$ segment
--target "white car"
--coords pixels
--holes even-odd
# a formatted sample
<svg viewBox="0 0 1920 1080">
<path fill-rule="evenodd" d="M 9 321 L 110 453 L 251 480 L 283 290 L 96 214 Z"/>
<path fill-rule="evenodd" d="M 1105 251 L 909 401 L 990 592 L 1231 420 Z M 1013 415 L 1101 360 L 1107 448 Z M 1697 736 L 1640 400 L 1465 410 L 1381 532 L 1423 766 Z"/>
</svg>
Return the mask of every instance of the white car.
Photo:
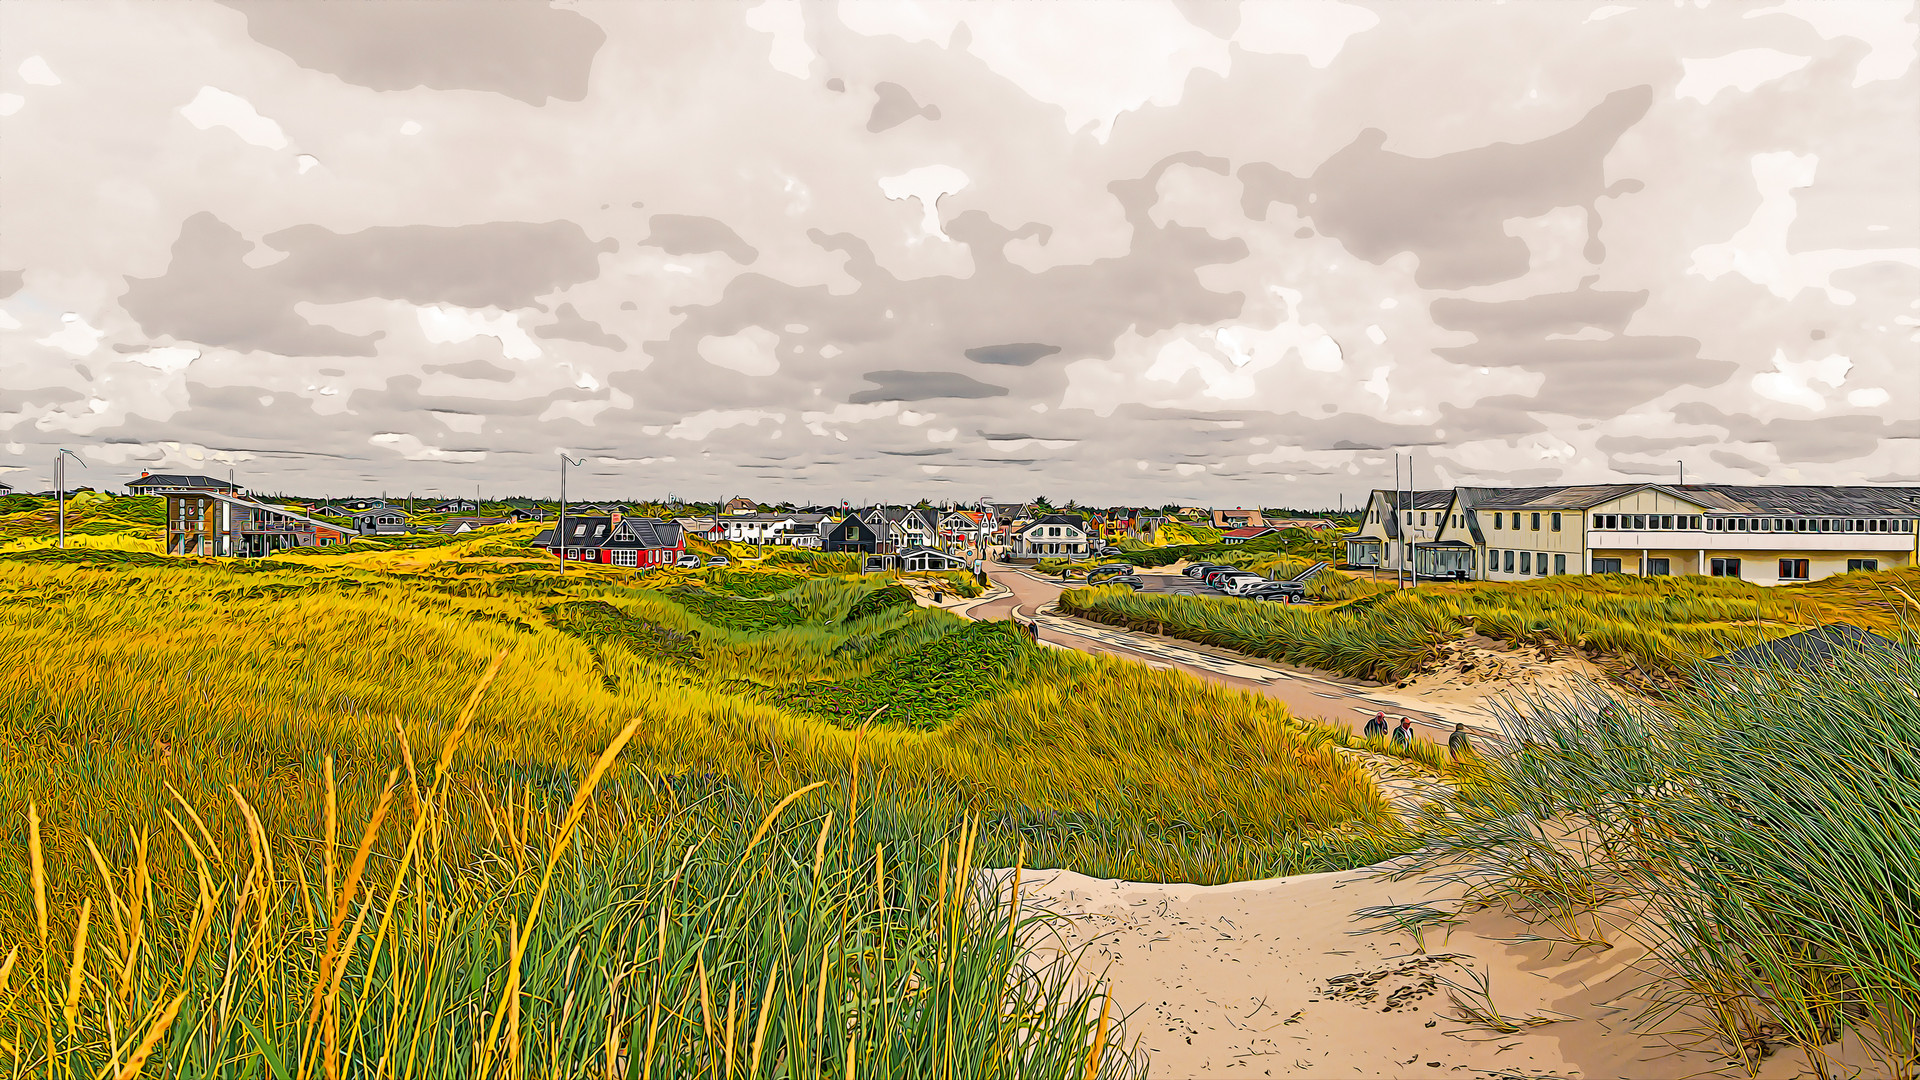
<svg viewBox="0 0 1920 1080">
<path fill-rule="evenodd" d="M 696 554 L 688 553 L 679 557 L 676 561 L 676 566 L 682 568 L 699 568 L 702 561 L 700 556 Z"/>
<path fill-rule="evenodd" d="M 1259 575 L 1250 573 L 1242 573 L 1222 576 L 1217 585 L 1219 590 L 1229 595 L 1240 595 L 1244 589 L 1257 585 L 1266 583 L 1267 579 Z"/>
<path fill-rule="evenodd" d="M 730 565 L 729 557 L 717 555 L 706 559 L 706 567 L 725 567 Z"/>
</svg>

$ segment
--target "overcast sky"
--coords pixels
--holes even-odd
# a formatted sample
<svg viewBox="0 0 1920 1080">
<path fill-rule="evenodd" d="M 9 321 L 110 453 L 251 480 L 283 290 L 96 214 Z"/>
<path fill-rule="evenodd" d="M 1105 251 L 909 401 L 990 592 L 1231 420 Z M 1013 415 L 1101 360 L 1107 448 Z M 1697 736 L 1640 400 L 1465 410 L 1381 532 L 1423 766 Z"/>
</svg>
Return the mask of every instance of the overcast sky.
<svg viewBox="0 0 1920 1080">
<path fill-rule="evenodd" d="M 570 495 L 820 500 L 1025 498 L 1327 506 L 1390 482 L 1395 451 L 1417 454 L 1420 486 L 1673 478 L 1734 483 L 1916 482 L 1920 469 L 1920 22 L 1912 0 L 1658 3 L 1164 0 L 938 3 L 877 0 L 650 3 L 9 0 L 0 6 L 0 481 L 47 487 L 55 448 L 78 450 L 96 487 L 159 470 L 227 472 L 258 489 L 329 493 L 556 493 L 559 449 L 582 458 Z"/>
</svg>

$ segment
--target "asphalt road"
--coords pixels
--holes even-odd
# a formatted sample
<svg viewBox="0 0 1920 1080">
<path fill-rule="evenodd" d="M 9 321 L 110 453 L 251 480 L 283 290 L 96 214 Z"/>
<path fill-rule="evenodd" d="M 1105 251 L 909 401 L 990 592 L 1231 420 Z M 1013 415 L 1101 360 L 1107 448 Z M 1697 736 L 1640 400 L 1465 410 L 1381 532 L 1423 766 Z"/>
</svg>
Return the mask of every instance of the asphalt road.
<svg viewBox="0 0 1920 1080">
<path fill-rule="evenodd" d="M 1408 716 L 1427 738 L 1444 741 L 1453 724 L 1430 712 L 1414 710 L 1373 696 L 1374 690 L 1362 684 L 1302 673 L 1253 658 L 1236 657 L 1221 650 L 1207 650 L 1192 643 L 1110 627 L 1088 626 L 1083 630 L 1063 618 L 1042 621 L 1040 640 L 1090 653 L 1111 655 L 1162 668 L 1177 668 L 1208 681 L 1280 699 L 1297 716 L 1359 727 L 1377 711 L 1394 718 Z M 1012 594 L 969 609 L 968 617 L 985 620 L 1017 616 L 1023 623 L 1032 620 L 1036 612 L 1052 604 L 1064 586 L 1001 563 L 986 563 L 990 579 L 1008 588 Z M 1149 591 L 1221 595 L 1175 574 L 1142 574 Z M 1190 655 L 1205 651 L 1203 659 Z"/>
</svg>

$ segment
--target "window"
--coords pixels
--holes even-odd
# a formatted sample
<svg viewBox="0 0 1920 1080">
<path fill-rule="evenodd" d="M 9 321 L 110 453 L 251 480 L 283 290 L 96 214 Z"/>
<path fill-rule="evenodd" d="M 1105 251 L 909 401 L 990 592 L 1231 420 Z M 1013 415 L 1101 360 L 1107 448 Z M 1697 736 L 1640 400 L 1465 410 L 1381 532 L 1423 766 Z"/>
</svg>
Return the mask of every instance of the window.
<svg viewBox="0 0 1920 1080">
<path fill-rule="evenodd" d="M 1511 573 L 1515 570 L 1515 552 L 1511 550 L 1507 550 L 1504 554 L 1504 572 Z"/>
<path fill-rule="evenodd" d="M 1540 576 L 1546 576 L 1548 572 L 1547 554 L 1544 551 L 1536 554 L 1536 573 Z"/>
<path fill-rule="evenodd" d="M 1666 558 L 1655 558 L 1649 557 L 1646 562 L 1645 574 L 1649 576 L 1664 576 L 1670 574 L 1670 560 Z"/>
<path fill-rule="evenodd" d="M 1554 554 L 1554 566 L 1553 573 L 1557 575 L 1564 575 L 1566 572 L 1566 556 L 1563 554 Z"/>
<path fill-rule="evenodd" d="M 1541 515 L 1538 511 L 1531 514 L 1531 527 L 1533 531 L 1539 531 L 1541 524 Z"/>
<path fill-rule="evenodd" d="M 1779 568 L 1779 576 L 1781 580 L 1805 581 L 1809 579 L 1809 559 L 1780 559 L 1778 564 Z"/>
<path fill-rule="evenodd" d="M 1531 561 L 1531 552 L 1523 551 L 1519 553 L 1519 572 L 1523 574 L 1529 574 L 1532 572 Z"/>
<path fill-rule="evenodd" d="M 1494 529 L 1503 529 L 1503 514 L 1497 511 L 1494 515 Z"/>
<path fill-rule="evenodd" d="M 1878 571 L 1878 559 L 1848 559 L 1847 564 L 1848 572 L 1859 571 Z"/>
<path fill-rule="evenodd" d="M 1554 531 L 1561 531 L 1562 527 L 1562 515 L 1558 511 L 1551 514 L 1551 529 Z"/>
<path fill-rule="evenodd" d="M 1592 563 L 1592 574 L 1616 574 L 1621 572 L 1621 560 L 1617 558 L 1593 558 Z"/>
<path fill-rule="evenodd" d="M 612 552 L 612 564 L 625 567 L 638 567 L 638 552 L 631 549 L 617 549 Z"/>
<path fill-rule="evenodd" d="M 1710 576 L 1717 577 L 1730 577 L 1739 578 L 1741 574 L 1741 560 L 1737 558 L 1712 558 L 1710 562 Z"/>
<path fill-rule="evenodd" d="M 1633 515 L 1632 522 L 1632 527 L 1637 531 L 1647 529 L 1646 515 Z"/>
</svg>

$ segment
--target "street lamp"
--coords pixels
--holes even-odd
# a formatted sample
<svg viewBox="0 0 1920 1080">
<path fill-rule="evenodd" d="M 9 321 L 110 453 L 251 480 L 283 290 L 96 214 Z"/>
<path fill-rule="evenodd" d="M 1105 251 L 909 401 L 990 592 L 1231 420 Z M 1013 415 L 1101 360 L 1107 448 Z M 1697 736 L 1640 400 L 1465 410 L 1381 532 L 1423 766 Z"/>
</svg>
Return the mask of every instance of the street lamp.
<svg viewBox="0 0 1920 1080">
<path fill-rule="evenodd" d="M 76 453 L 62 447 L 55 456 L 55 474 L 58 505 L 59 532 L 58 547 L 65 549 L 65 459 L 70 457 L 84 468 L 86 464 Z"/>
<path fill-rule="evenodd" d="M 584 459 L 572 459 L 563 451 L 559 451 L 562 459 L 560 469 L 560 506 L 554 534 L 554 541 L 560 545 L 560 572 L 563 573 L 566 559 L 565 532 L 566 487 L 565 482 L 567 465 L 571 464 L 577 467 L 584 465 Z"/>
</svg>

